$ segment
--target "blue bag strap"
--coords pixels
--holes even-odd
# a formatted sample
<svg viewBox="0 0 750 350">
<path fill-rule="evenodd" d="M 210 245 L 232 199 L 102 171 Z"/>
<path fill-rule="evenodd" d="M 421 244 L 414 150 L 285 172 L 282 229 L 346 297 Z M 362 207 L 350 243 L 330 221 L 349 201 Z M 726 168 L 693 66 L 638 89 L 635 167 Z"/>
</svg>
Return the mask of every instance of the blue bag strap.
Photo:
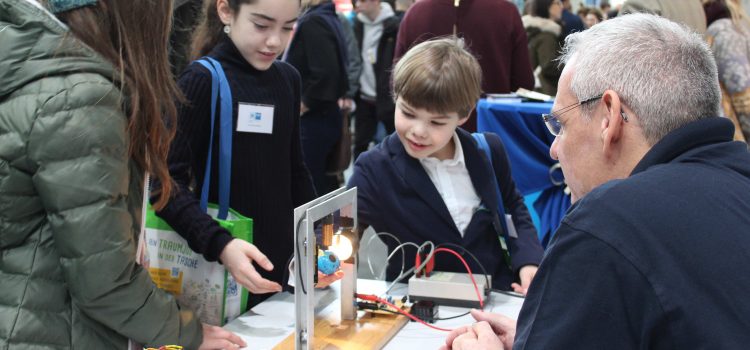
<svg viewBox="0 0 750 350">
<path fill-rule="evenodd" d="M 211 74 L 212 79 L 211 90 L 211 116 L 209 144 L 209 149 L 204 174 L 204 179 L 201 192 L 200 201 L 200 207 L 203 212 L 207 212 L 208 195 L 211 173 L 212 154 L 213 154 L 211 149 L 213 144 L 214 129 L 216 105 L 218 96 L 218 77 L 212 65 L 207 61 L 202 59 L 195 61 L 204 66 Z"/>
<path fill-rule="evenodd" d="M 507 239 L 508 234 L 508 230 L 504 215 L 507 214 L 504 207 L 502 194 L 498 183 L 494 169 L 494 165 L 492 159 L 492 155 L 490 147 L 483 133 L 472 133 L 472 135 L 477 142 L 480 149 L 484 151 L 490 163 L 490 167 L 492 171 L 492 181 L 495 187 L 498 205 L 497 206 L 497 213 L 502 216 L 498 218 L 503 230 L 503 235 Z"/>
<path fill-rule="evenodd" d="M 228 217 L 231 173 L 232 139 L 232 99 L 231 90 L 223 70 L 219 62 L 212 58 L 205 57 L 196 61 L 208 69 L 212 76 L 211 126 L 209 142 L 209 150 L 206 165 L 200 203 L 201 209 L 206 211 L 208 202 L 208 190 L 210 185 L 212 153 L 216 105 L 218 99 L 220 103 L 219 168 L 219 211 L 217 217 L 223 220 Z"/>
</svg>

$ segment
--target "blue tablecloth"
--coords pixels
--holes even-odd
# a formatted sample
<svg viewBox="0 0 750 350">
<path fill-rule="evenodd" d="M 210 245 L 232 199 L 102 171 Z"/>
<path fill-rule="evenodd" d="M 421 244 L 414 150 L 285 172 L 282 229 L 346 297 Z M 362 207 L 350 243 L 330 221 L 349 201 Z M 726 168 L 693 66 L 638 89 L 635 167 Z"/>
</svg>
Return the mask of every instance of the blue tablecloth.
<svg viewBox="0 0 750 350">
<path fill-rule="evenodd" d="M 550 157 L 549 150 L 554 138 L 545 127 L 541 114 L 550 112 L 553 103 L 518 102 L 511 100 L 491 100 L 481 99 L 477 107 L 478 130 L 484 132 L 493 132 L 499 135 L 503 141 L 511 163 L 513 177 L 520 192 L 524 195 L 540 193 L 533 206 L 539 217 L 539 240 L 545 248 L 570 205 L 570 196 L 565 194 L 562 173 L 559 168 L 559 163 Z"/>
</svg>

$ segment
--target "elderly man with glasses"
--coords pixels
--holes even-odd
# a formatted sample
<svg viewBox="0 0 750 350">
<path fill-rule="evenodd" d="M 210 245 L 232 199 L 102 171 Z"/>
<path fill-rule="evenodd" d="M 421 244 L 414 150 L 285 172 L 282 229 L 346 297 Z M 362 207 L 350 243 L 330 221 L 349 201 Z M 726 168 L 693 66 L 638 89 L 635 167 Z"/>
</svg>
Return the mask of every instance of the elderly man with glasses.
<svg viewBox="0 0 750 350">
<path fill-rule="evenodd" d="M 550 151 L 552 157 L 559 160 L 574 202 L 560 226 L 531 285 L 517 322 L 501 315 L 472 310 L 476 324 L 454 330 L 446 339 L 446 349 L 681 349 L 694 348 L 743 349 L 750 344 L 750 157 L 746 144 L 732 141 L 734 128 L 728 119 L 721 117 L 721 95 L 713 56 L 700 36 L 675 23 L 653 15 L 635 14 L 610 20 L 567 38 L 563 56 L 565 65 L 552 113 L 543 117 L 549 129 L 556 137 Z"/>
</svg>

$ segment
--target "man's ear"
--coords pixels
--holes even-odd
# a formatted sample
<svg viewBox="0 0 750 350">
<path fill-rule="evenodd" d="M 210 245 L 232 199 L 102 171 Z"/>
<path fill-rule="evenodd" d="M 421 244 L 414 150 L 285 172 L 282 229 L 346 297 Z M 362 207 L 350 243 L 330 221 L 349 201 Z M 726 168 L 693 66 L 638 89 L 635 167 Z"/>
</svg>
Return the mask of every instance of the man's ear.
<svg viewBox="0 0 750 350">
<path fill-rule="evenodd" d="M 622 108 L 621 101 L 618 94 L 611 90 L 606 90 L 602 97 L 602 102 L 605 106 L 606 112 L 601 121 L 601 132 L 603 151 L 606 157 L 612 157 L 618 152 L 621 145 L 624 129 L 624 121 L 621 114 Z"/>
</svg>

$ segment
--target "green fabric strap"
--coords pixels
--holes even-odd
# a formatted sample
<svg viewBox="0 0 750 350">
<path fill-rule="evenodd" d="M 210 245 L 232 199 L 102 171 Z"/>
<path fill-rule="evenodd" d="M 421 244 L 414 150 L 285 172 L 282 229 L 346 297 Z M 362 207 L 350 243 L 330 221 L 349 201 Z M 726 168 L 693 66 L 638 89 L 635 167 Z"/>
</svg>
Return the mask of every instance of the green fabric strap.
<svg viewBox="0 0 750 350">
<path fill-rule="evenodd" d="M 49 10 L 53 13 L 58 13 L 67 11 L 82 7 L 88 6 L 92 6 L 96 4 L 98 0 L 49 0 Z"/>
</svg>

